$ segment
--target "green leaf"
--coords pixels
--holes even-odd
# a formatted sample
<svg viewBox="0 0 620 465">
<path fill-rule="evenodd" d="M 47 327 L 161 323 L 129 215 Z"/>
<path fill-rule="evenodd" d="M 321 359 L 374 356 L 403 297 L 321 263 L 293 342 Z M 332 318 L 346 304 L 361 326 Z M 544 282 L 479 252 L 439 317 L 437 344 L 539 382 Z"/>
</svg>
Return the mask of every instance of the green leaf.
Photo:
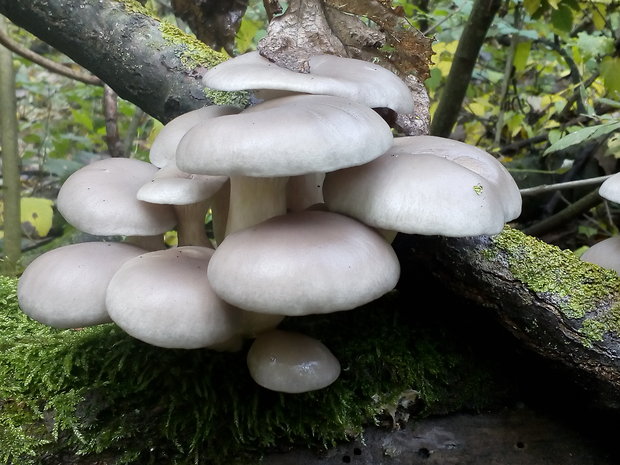
<svg viewBox="0 0 620 465">
<path fill-rule="evenodd" d="M 606 88 L 611 95 L 616 94 L 620 95 L 620 57 L 612 57 L 608 56 L 603 59 L 600 66 L 600 71 Z"/>
<path fill-rule="evenodd" d="M 513 63 L 516 72 L 521 72 L 525 70 L 532 45 L 532 41 L 522 41 L 517 44 Z"/>
<path fill-rule="evenodd" d="M 573 132 L 559 139 L 559 140 L 552 144 L 544 151 L 543 156 L 547 155 L 586 143 L 595 141 L 601 138 L 609 136 L 612 133 L 620 128 L 620 121 L 616 122 L 611 122 L 583 128 Z"/>
<path fill-rule="evenodd" d="M 567 33 L 571 31 L 573 23 L 573 12 L 567 5 L 561 4 L 552 12 L 551 17 L 551 21 L 553 26 L 559 31 Z"/>
</svg>

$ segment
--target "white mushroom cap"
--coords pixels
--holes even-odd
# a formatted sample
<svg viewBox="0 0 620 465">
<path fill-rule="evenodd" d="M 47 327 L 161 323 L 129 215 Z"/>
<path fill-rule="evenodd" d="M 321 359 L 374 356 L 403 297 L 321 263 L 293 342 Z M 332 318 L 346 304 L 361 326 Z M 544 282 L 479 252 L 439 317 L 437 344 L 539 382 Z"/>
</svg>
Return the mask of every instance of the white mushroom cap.
<svg viewBox="0 0 620 465">
<path fill-rule="evenodd" d="M 495 185 L 478 174 L 445 158 L 427 154 L 405 153 L 390 149 L 386 154 L 365 165 L 327 173 L 324 185 L 324 199 L 329 210 L 354 217 L 368 225 L 386 230 L 415 234 L 454 236 L 494 235 L 504 228 L 505 216 L 502 201 Z"/>
<path fill-rule="evenodd" d="M 70 176 L 61 187 L 57 199 L 57 208 L 64 218 L 72 225 L 81 231 L 96 235 L 113 235 L 146 236 L 162 234 L 176 225 L 175 213 L 171 206 L 154 204 L 141 201 L 136 198 L 137 191 L 154 176 L 158 170 L 155 166 L 139 160 L 124 158 L 110 158 L 94 162 L 79 169 Z"/>
<path fill-rule="evenodd" d="M 617 173 L 612 176 L 604 181 L 601 185 L 599 189 L 599 195 L 605 199 L 616 203 L 620 203 L 620 173 Z"/>
<path fill-rule="evenodd" d="M 95 242 L 86 242 L 61 247 L 45 253 L 36 258 L 24 271 L 18 282 L 18 301 L 23 312 L 32 318 L 44 324 L 57 328 L 77 328 L 111 322 L 105 306 L 105 291 L 112 277 L 124 262 L 143 253 L 143 249 L 123 243 Z"/>
<path fill-rule="evenodd" d="M 292 316 L 352 309 L 376 299 L 394 288 L 399 278 L 400 269 L 398 260 L 392 248 L 373 230 L 350 218 L 330 212 L 307 210 L 274 217 L 257 225 L 228 235 L 215 251 L 208 270 L 209 280 L 216 293 L 231 304 L 243 309 L 257 312 Z"/>
<path fill-rule="evenodd" d="M 155 346 L 188 349 L 219 346 L 232 341 L 233 346 L 237 345 L 239 312 L 218 297 L 213 291 L 207 278 L 207 266 L 214 250 L 208 248 L 188 246 L 146 253 L 126 262 L 113 277 L 107 289 L 106 304 L 111 318 L 116 324 L 133 337 Z"/>
<path fill-rule="evenodd" d="M 220 116 L 234 114 L 240 112 L 241 108 L 230 106 L 224 106 L 212 105 L 182 114 L 169 122 L 162 128 L 153 141 L 149 153 L 149 161 L 160 169 L 174 161 L 178 144 L 185 133 L 195 125 L 201 122 Z"/>
<path fill-rule="evenodd" d="M 522 198 L 517 184 L 504 165 L 492 155 L 476 146 L 447 138 L 426 135 L 401 137 L 395 140 L 394 146 L 390 149 L 390 153 L 394 155 L 410 153 L 421 154 L 427 154 L 445 158 L 463 166 L 478 174 L 494 185 L 504 207 L 506 221 L 514 220 L 521 214 Z"/>
<path fill-rule="evenodd" d="M 247 364 L 251 376 L 257 384 L 273 391 L 289 393 L 301 393 L 321 389 L 330 385 L 339 377 L 341 369 L 339 362 L 323 343 L 313 338 L 299 333 L 277 330 L 272 330 L 258 336 L 250 348 L 247 355 Z"/>
<path fill-rule="evenodd" d="M 579 258 L 583 261 L 601 266 L 601 267 L 613 270 L 620 274 L 620 236 L 616 235 L 601 241 L 593 245 L 584 252 Z"/>
<path fill-rule="evenodd" d="M 288 176 L 333 170 L 365 163 L 379 156 L 391 146 L 393 138 L 390 128 L 378 114 L 369 108 L 351 101 L 337 97 L 320 95 L 299 95 L 269 101 L 249 108 L 236 115 L 223 116 L 195 126 L 182 138 L 177 151 L 177 165 L 181 170 L 193 173 L 217 175 L 239 175 L 261 177 Z"/>
<path fill-rule="evenodd" d="M 228 181 L 228 176 L 218 176 L 200 175 L 183 172 L 177 168 L 175 164 L 168 164 L 154 174 L 151 180 L 140 187 L 136 194 L 137 199 L 147 202 L 159 204 L 180 205 L 186 205 L 201 202 L 210 198 Z"/>
<path fill-rule="evenodd" d="M 311 57 L 309 61 L 309 73 L 301 73 L 282 68 L 253 51 L 228 60 L 208 70 L 203 77 L 203 82 L 206 86 L 214 89 L 228 91 L 269 89 L 290 91 L 304 93 L 332 95 L 351 99 L 371 108 L 388 107 L 399 113 L 411 113 L 414 109 L 412 94 L 404 82 L 396 75 L 382 66 L 361 60 L 330 55 L 319 55 Z"/>
</svg>

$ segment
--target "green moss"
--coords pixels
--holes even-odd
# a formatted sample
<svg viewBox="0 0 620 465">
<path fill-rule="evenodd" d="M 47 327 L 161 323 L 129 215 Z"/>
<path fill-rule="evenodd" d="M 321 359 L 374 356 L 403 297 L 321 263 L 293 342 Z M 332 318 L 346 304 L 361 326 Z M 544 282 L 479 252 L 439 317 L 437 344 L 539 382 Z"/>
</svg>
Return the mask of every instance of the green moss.
<svg viewBox="0 0 620 465">
<path fill-rule="evenodd" d="M 526 284 L 534 292 L 544 294 L 552 300 L 568 318 L 583 320 L 582 332 L 585 344 L 590 345 L 593 341 L 600 340 L 607 332 L 620 335 L 620 303 L 609 307 L 608 303 L 620 301 L 620 278 L 616 272 L 582 261 L 571 250 L 564 250 L 510 228 L 506 228 L 502 233 L 494 237 L 493 241 L 498 249 L 505 253 L 508 260 L 509 269 L 516 279 Z"/>
<path fill-rule="evenodd" d="M 256 463 L 256 458 L 272 447 L 299 445 L 324 448 L 360 432 L 364 425 L 377 420 L 382 409 L 397 402 L 403 392 L 418 391 L 426 413 L 463 408 L 483 408 L 492 396 L 494 387 L 488 376 L 449 336 L 413 330 L 402 318 L 399 300 L 392 295 L 368 307 L 322 317 L 289 319 L 284 326 L 320 338 L 340 360 L 343 368 L 341 377 L 327 389 L 298 395 L 275 393 L 259 387 L 248 376 L 244 353 L 220 353 L 207 350 L 167 350 L 141 343 L 110 324 L 79 330 L 54 330 L 29 319 L 18 309 L 14 280 L 0 279 L 0 406 L 0 459 L 1 463 L 40 464 L 40 457 L 86 456 L 91 464 L 100 460 L 111 465 L 123 463 L 217 464 Z"/>
<path fill-rule="evenodd" d="M 158 18 L 149 10 L 135 0 L 118 0 L 128 12 L 142 14 L 151 17 L 157 21 L 164 40 L 174 47 L 181 64 L 187 72 L 193 72 L 199 68 L 210 68 L 230 58 L 226 53 L 218 52 L 199 40 L 193 35 L 186 33 L 173 24 Z M 244 107 L 249 104 L 249 93 L 244 91 L 234 92 L 226 92 L 205 88 L 205 96 L 216 105 L 230 105 Z"/>
</svg>

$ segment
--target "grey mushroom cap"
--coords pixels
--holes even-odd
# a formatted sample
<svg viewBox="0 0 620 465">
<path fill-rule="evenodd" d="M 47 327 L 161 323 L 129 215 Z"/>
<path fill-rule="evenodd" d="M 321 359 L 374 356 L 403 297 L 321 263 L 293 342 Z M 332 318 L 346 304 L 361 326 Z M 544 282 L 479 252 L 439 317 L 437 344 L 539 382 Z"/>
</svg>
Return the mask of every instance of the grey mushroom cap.
<svg viewBox="0 0 620 465">
<path fill-rule="evenodd" d="M 598 242 L 587 249 L 580 257 L 583 261 L 601 266 L 601 267 L 613 270 L 620 274 L 620 236 L 616 235 Z"/>
<path fill-rule="evenodd" d="M 203 83 L 210 88 L 227 91 L 250 90 L 280 90 L 304 93 L 332 95 L 351 99 L 371 108 L 384 107 L 390 108 L 399 113 L 410 113 L 414 111 L 413 97 L 406 84 L 395 74 L 382 66 L 361 60 L 324 54 L 314 56 L 309 59 L 309 73 L 300 73 L 280 67 L 254 51 L 230 59 L 208 70 L 203 77 Z"/>
<path fill-rule="evenodd" d="M 605 199 L 615 203 L 620 203 L 620 173 L 617 173 L 612 176 L 604 181 L 601 185 L 599 189 L 599 195 Z"/>
<path fill-rule="evenodd" d="M 27 266 L 18 282 L 18 301 L 23 312 L 32 318 L 46 325 L 57 328 L 78 328 L 112 322 L 105 307 L 105 291 L 112 277 L 124 262 L 143 253 L 143 249 L 123 243 L 97 242 L 86 242 L 61 247 L 42 254 Z"/>
<path fill-rule="evenodd" d="M 353 217 L 370 226 L 390 231 L 397 231 L 412 234 L 437 235 L 459 237 L 497 234 L 503 229 L 505 222 L 504 208 L 495 185 L 478 174 L 445 158 L 427 154 L 399 153 L 392 150 L 366 165 L 327 173 L 323 191 L 326 204 L 329 210 Z"/>
<path fill-rule="evenodd" d="M 182 138 L 177 151 L 177 166 L 183 171 L 192 173 L 230 176 L 237 175 L 260 177 L 291 176 L 317 172 L 324 172 L 365 163 L 379 156 L 391 146 L 393 138 L 390 128 L 378 114 L 369 108 L 346 99 L 321 95 L 299 95 L 269 101 L 251 107 L 236 115 L 223 116 L 195 126 Z"/>
<path fill-rule="evenodd" d="M 212 197 L 228 180 L 228 176 L 218 176 L 200 175 L 184 172 L 178 169 L 175 164 L 169 164 L 155 173 L 150 181 L 141 186 L 136 195 L 137 199 L 142 201 L 160 204 L 181 205 L 186 205 L 201 202 Z"/>
<path fill-rule="evenodd" d="M 121 158 L 109 158 L 88 164 L 75 172 L 63 183 L 57 197 L 57 207 L 62 216 L 72 225 L 81 231 L 96 235 L 148 236 L 162 234 L 175 226 L 176 220 L 173 208 L 168 205 L 160 205 L 141 201 L 136 198 L 137 191 L 154 176 L 158 169 L 152 164 L 135 159 Z"/>
<path fill-rule="evenodd" d="M 181 139 L 187 131 L 197 124 L 219 116 L 234 114 L 240 112 L 241 108 L 230 106 L 224 106 L 212 105 L 187 112 L 175 118 L 169 122 L 162 128 L 153 141 L 149 153 L 149 161 L 154 165 L 160 168 L 174 162 L 177 147 Z"/>
<path fill-rule="evenodd" d="M 252 344 L 247 355 L 247 363 L 250 374 L 254 381 L 261 386 L 274 391 L 288 393 L 301 393 L 321 389 L 330 385 L 339 377 L 341 370 L 340 363 L 327 347 L 320 341 L 300 333 L 278 330 L 272 330 L 259 335 Z"/>
<path fill-rule="evenodd" d="M 236 307 L 255 312 L 294 316 L 349 310 L 374 300 L 393 289 L 399 278 L 400 268 L 398 260 L 393 250 L 378 233 L 355 220 L 332 212 L 306 210 L 273 217 L 252 227 L 238 231 L 226 237 L 213 254 L 208 271 L 209 280 L 216 294 Z"/>
<path fill-rule="evenodd" d="M 423 135 L 396 138 L 390 152 L 393 155 L 405 154 L 409 153 L 434 155 L 454 162 L 480 175 L 493 185 L 503 204 L 505 215 L 505 221 L 511 221 L 515 219 L 521 214 L 522 204 L 522 198 L 517 183 L 506 168 L 498 159 L 479 147 L 459 141 L 443 137 Z"/>
<path fill-rule="evenodd" d="M 203 247 L 188 246 L 146 253 L 126 262 L 113 277 L 107 289 L 106 305 L 111 318 L 121 328 L 135 338 L 152 345 L 169 348 L 191 349 L 205 347 L 219 347 L 239 338 L 239 312 L 221 299 L 213 292 L 207 277 L 207 266 L 214 250 Z"/>
</svg>

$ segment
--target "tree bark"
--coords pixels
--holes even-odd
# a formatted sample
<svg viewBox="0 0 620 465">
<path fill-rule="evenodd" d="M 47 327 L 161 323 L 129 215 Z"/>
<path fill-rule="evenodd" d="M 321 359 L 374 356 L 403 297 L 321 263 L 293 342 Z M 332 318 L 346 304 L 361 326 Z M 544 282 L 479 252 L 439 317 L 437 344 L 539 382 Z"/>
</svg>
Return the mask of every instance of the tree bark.
<svg viewBox="0 0 620 465">
<path fill-rule="evenodd" d="M 0 12 L 17 25 L 27 30 L 65 54 L 90 71 L 111 87 L 120 97 L 132 102 L 149 114 L 165 123 L 181 113 L 214 103 L 205 94 L 201 79 L 207 68 L 227 58 L 209 49 L 206 45 L 176 30 L 174 37 L 167 34 L 167 24 L 147 14 L 140 4 L 131 0 L 120 1 L 112 0 L 85 1 L 81 0 L 0 0 Z M 187 61 L 191 54 L 192 62 Z"/>
<path fill-rule="evenodd" d="M 620 328 L 618 314 L 620 306 L 620 279 L 615 272 L 582 262 L 571 251 L 564 251 L 508 227 L 502 234 L 492 237 L 449 238 L 437 236 L 416 236 L 398 235 L 395 247 L 403 264 L 402 291 L 411 288 L 419 300 L 420 286 L 427 294 L 432 286 L 450 292 L 468 300 L 497 320 L 528 348 L 574 373 L 575 382 L 590 392 L 601 407 L 620 408 Z"/>
<path fill-rule="evenodd" d="M 456 122 L 471 78 L 474 67 L 488 30 L 501 4 L 501 0 L 476 0 L 474 4 L 469 18 L 461 35 L 450 71 L 431 124 L 431 134 L 444 137 L 449 137 Z"/>
</svg>

